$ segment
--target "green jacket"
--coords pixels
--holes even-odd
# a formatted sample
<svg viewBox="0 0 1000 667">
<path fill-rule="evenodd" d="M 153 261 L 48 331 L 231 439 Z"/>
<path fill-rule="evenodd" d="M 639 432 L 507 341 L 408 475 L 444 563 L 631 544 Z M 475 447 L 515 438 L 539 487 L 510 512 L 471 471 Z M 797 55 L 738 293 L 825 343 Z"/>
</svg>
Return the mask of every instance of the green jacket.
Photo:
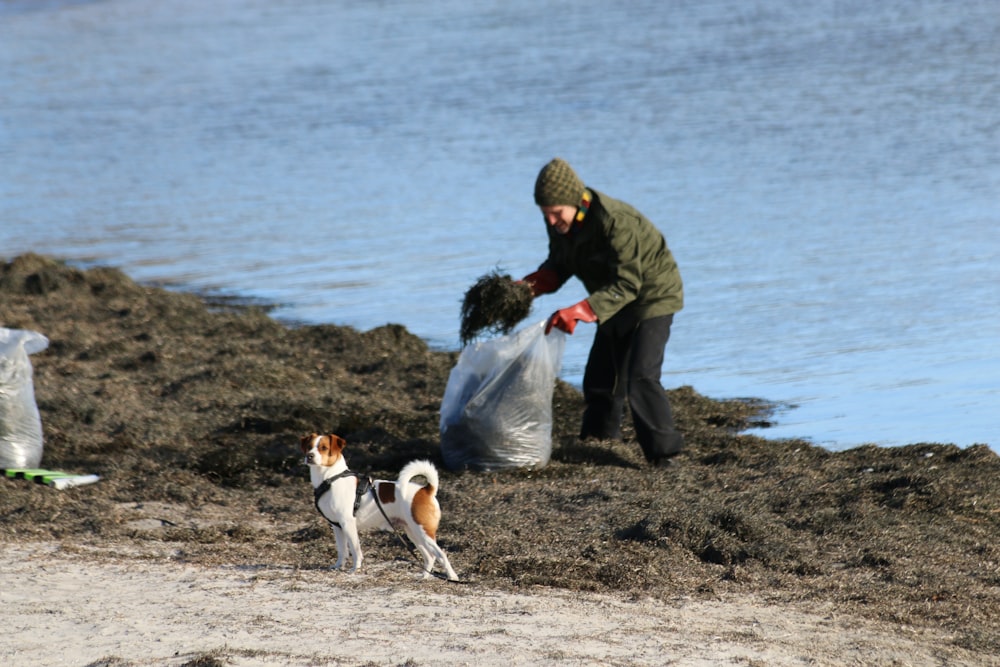
<svg viewBox="0 0 1000 667">
<path fill-rule="evenodd" d="M 683 287 L 679 269 L 663 236 L 650 221 L 632 206 L 591 189 L 593 199 L 585 218 L 569 234 L 561 235 L 548 226 L 549 256 L 540 267 L 557 273 L 560 287 L 572 276 L 579 278 L 588 292 L 588 301 L 602 326 L 612 319 L 630 327 L 639 321 L 678 312 L 683 306 Z"/>
</svg>

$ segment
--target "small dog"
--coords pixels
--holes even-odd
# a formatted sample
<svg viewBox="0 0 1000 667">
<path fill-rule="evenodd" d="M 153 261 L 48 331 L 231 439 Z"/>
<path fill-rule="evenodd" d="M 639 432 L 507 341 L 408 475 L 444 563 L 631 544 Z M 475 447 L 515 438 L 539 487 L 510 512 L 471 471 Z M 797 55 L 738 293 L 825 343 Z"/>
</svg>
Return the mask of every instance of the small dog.
<svg viewBox="0 0 1000 667">
<path fill-rule="evenodd" d="M 342 569 L 348 556 L 353 559 L 352 574 L 360 568 L 363 560 L 358 531 L 376 528 L 386 530 L 403 529 L 424 559 L 424 578 L 430 578 L 435 559 L 445 568 L 449 580 L 457 581 L 458 577 L 444 552 L 435 541 L 441 513 L 436 496 L 439 480 L 436 468 L 428 461 L 413 461 L 404 466 L 396 481 L 374 480 L 369 488 L 367 479 L 350 471 L 342 454 L 346 441 L 335 434 L 321 435 L 315 433 L 301 438 L 300 445 L 310 472 L 317 508 L 334 529 L 338 557 L 333 569 Z M 424 487 L 410 480 L 422 475 L 428 483 Z"/>
</svg>

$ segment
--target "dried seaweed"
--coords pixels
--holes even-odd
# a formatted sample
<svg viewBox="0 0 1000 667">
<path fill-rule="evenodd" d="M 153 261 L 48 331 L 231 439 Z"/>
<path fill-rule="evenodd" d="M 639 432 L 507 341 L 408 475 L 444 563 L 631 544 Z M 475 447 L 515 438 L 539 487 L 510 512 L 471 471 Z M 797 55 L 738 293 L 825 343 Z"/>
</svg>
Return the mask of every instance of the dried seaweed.
<svg viewBox="0 0 1000 667">
<path fill-rule="evenodd" d="M 485 333 L 507 334 L 530 314 L 532 299 L 530 288 L 527 284 L 514 281 L 509 275 L 494 271 L 479 278 L 475 284 L 465 293 L 462 305 L 460 335 L 462 344 L 466 345 Z"/>
<path fill-rule="evenodd" d="M 688 386 L 667 390 L 687 450 L 667 469 L 646 467 L 626 410 L 622 441 L 578 440 L 584 401 L 580 391 L 560 380 L 554 389 L 552 460 L 542 469 L 477 473 L 448 471 L 442 462 L 439 406 L 457 354 L 435 350 L 397 324 L 363 332 L 335 325 L 283 326 L 256 308 L 215 310 L 195 296 L 137 285 L 116 269 L 96 268 L 80 271 L 47 258 L 26 255 L 0 266 L 0 323 L 46 333 L 52 344 L 33 359 L 35 391 L 45 434 L 45 468 L 100 474 L 100 483 L 64 493 L 14 480 L 0 480 L 0 548 L 35 542 L 54 543 L 81 559 L 125 563 L 162 554 L 178 566 L 242 567 L 299 573 L 326 573 L 335 549 L 329 529 L 316 510 L 297 438 L 313 430 L 333 431 L 348 439 L 351 469 L 393 478 L 407 461 L 422 457 L 439 466 L 444 514 L 441 542 L 461 577 L 478 583 L 457 591 L 596 592 L 672 602 L 684 596 L 701 599 L 748 595 L 787 605 L 822 605 L 827 611 L 932 630 L 941 650 L 975 651 L 955 664 L 996 664 L 1000 639 L 1000 457 L 985 444 L 966 447 L 933 443 L 829 451 L 803 440 L 772 440 L 740 432 L 768 418 L 766 402 L 742 399 L 713 400 Z M 387 534 L 364 540 L 372 563 L 399 561 L 398 566 L 366 575 L 372 582 L 398 584 L 417 573 L 406 550 Z"/>
</svg>

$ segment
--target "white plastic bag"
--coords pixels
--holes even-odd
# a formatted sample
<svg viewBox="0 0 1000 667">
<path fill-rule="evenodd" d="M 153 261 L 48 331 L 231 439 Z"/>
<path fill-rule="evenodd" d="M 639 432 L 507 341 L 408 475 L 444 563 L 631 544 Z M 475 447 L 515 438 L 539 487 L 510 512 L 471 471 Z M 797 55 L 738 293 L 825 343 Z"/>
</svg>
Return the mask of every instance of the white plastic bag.
<svg viewBox="0 0 1000 667">
<path fill-rule="evenodd" d="M 34 331 L 0 328 L 0 468 L 37 468 L 41 462 L 43 446 L 42 426 L 34 395 L 32 366 L 28 356 L 46 349 L 49 342 L 45 336 Z"/>
<path fill-rule="evenodd" d="M 446 466 L 453 470 L 492 470 L 520 467 L 542 467 L 548 463 L 552 448 L 552 398 L 556 379 L 560 371 L 566 335 L 556 328 L 548 335 L 544 334 L 545 320 L 520 332 L 465 347 L 451 372 L 442 402 L 440 427 L 442 453 Z"/>
</svg>

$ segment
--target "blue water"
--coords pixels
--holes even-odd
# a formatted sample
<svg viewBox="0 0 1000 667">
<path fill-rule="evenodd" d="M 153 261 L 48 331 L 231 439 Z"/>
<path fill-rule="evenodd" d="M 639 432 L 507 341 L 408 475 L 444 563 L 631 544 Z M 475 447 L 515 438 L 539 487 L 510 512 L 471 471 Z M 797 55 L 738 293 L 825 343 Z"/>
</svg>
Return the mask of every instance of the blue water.
<svg viewBox="0 0 1000 667">
<path fill-rule="evenodd" d="M 497 267 L 520 278 L 545 259 L 545 233 L 530 194 L 538 168 L 556 154 L 569 160 L 588 184 L 636 205 L 664 231 L 685 278 L 687 307 L 676 319 L 663 370 L 666 387 L 688 385 L 713 398 L 756 396 L 787 405 L 763 436 L 808 438 L 827 448 L 933 442 L 1000 445 L 1000 12 L 994 0 L 682 1 L 509 0 L 504 2 L 196 0 L 0 1 L 0 259 L 31 251 L 122 268 L 139 281 L 277 302 L 275 316 L 290 321 L 371 327 L 399 322 L 437 348 L 458 349 L 459 301 L 476 278 Z M 592 333 L 584 324 L 568 342 L 562 377 L 579 384 Z M 538 300 L 533 320 L 585 296 L 575 284 Z"/>
</svg>

